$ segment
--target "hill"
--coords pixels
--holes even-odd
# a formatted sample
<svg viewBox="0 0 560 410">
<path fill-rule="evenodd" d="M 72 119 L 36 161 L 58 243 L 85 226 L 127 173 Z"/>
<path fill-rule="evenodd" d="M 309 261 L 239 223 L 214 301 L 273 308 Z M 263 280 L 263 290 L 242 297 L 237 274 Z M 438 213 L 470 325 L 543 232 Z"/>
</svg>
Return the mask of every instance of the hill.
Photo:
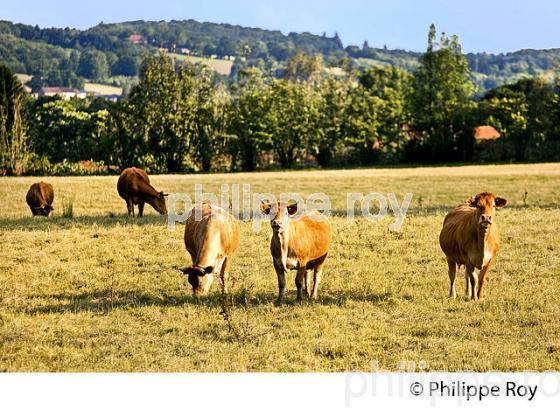
<svg viewBox="0 0 560 410">
<path fill-rule="evenodd" d="M 348 58 L 359 67 L 391 65 L 410 70 L 415 68 L 420 53 L 403 50 L 370 47 L 366 42 L 360 47 L 354 45 L 344 46 L 339 36 L 315 35 L 307 32 L 284 34 L 278 31 L 244 27 L 236 25 L 199 22 L 193 20 L 173 21 L 135 21 L 111 24 L 100 24 L 86 30 L 67 28 L 43 28 L 0 20 L 0 59 L 15 71 L 40 77 L 42 81 L 36 81 L 35 86 L 43 84 L 56 85 L 70 85 L 83 78 L 100 82 L 111 82 L 113 76 L 133 77 L 138 74 L 140 60 L 143 53 L 152 53 L 161 47 L 179 55 L 231 61 L 239 57 L 247 59 L 248 63 L 275 70 L 298 51 L 322 55 L 329 66 L 337 66 L 343 58 Z M 466 55 L 473 75 L 473 80 L 481 91 L 515 81 L 522 77 L 540 75 L 552 77 L 560 73 L 560 49 L 544 50 L 525 50 L 504 54 L 470 53 Z M 210 64 L 221 68 L 219 72 L 224 75 L 235 70 L 228 64 Z"/>
</svg>

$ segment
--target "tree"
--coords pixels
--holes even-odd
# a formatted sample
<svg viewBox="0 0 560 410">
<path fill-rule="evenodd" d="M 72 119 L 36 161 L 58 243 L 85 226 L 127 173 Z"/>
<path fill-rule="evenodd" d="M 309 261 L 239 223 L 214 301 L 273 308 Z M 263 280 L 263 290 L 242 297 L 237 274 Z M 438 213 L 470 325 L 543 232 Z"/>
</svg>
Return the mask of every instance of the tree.
<svg viewBox="0 0 560 410">
<path fill-rule="evenodd" d="M 385 103 L 381 98 L 371 94 L 368 90 L 363 87 L 354 87 L 351 91 L 349 97 L 349 102 L 346 107 L 345 120 L 343 127 L 345 144 L 356 149 L 362 165 L 368 165 L 378 161 L 381 153 L 380 135 L 381 121 L 380 114 Z"/>
<path fill-rule="evenodd" d="M 308 81 L 306 82 L 317 80 L 323 69 L 323 62 L 320 55 L 308 55 L 304 53 L 296 53 L 288 62 L 283 74 L 283 78 L 290 81 Z"/>
<path fill-rule="evenodd" d="M 467 61 L 462 53 L 460 44 L 457 36 L 447 37 L 443 32 L 439 43 L 436 43 L 436 27 L 432 24 L 429 31 L 427 52 L 420 58 L 420 65 L 413 75 L 412 90 L 409 101 L 409 111 L 412 117 L 412 126 L 414 131 L 419 137 L 420 149 L 424 157 L 415 160 L 442 161 L 455 160 L 459 159 L 466 160 L 472 147 L 472 123 L 469 122 L 474 104 L 471 99 L 474 87 L 470 80 Z"/>
<path fill-rule="evenodd" d="M 39 155 L 45 156 L 52 162 L 59 162 L 66 160 L 73 162 L 84 160 L 108 160 L 111 154 L 107 139 L 107 120 L 110 112 L 105 109 L 91 109 L 91 100 L 72 99 L 68 101 L 60 99 L 54 99 L 43 101 L 38 101 L 33 109 L 33 126 L 30 133 L 32 149 Z"/>
<path fill-rule="evenodd" d="M 99 79 L 106 78 L 109 74 L 109 66 L 106 57 L 104 53 L 94 49 L 86 49 L 80 56 L 77 72 L 78 75 L 89 79 Z"/>
<path fill-rule="evenodd" d="M 316 138 L 319 114 L 320 100 L 318 92 L 309 83 L 280 80 L 273 80 L 271 84 L 271 97 L 268 114 L 266 118 L 270 132 L 272 146 L 279 159 L 282 168 L 291 168 L 294 164 L 297 155 Z"/>
<path fill-rule="evenodd" d="M 124 102 L 122 111 L 114 123 L 119 138 L 116 142 L 118 151 L 125 154 L 127 158 L 126 166 L 141 165 L 163 172 L 177 172 L 185 169 L 187 160 L 191 151 L 194 133 L 196 109 L 196 99 L 195 68 L 188 64 L 175 72 L 173 60 L 163 52 L 156 56 L 149 56 L 144 60 L 141 71 L 139 84 L 132 89 L 129 98 Z M 124 153 L 125 149 L 130 145 L 130 141 L 135 141 L 134 155 Z"/>
<path fill-rule="evenodd" d="M 487 92 L 479 105 L 479 114 L 485 122 L 494 126 L 503 136 L 506 141 L 512 145 L 516 160 L 521 161 L 526 160 L 529 147 L 537 147 L 552 137 L 554 133 L 555 111 L 557 107 L 557 100 L 553 88 L 544 78 L 538 78 L 523 79 L 514 84 L 501 86 Z"/>
<path fill-rule="evenodd" d="M 381 110 L 378 114 L 380 123 L 378 133 L 380 147 L 387 160 L 396 161 L 408 137 L 406 127 L 410 120 L 410 116 L 406 108 L 406 104 L 409 93 L 411 78 L 410 74 L 396 67 L 380 67 L 366 70 L 359 77 L 360 84 L 373 96 L 380 98 L 384 102 L 377 108 Z"/>
<path fill-rule="evenodd" d="M 12 173 L 19 174 L 23 172 L 25 164 L 25 156 L 27 152 L 27 146 L 26 127 L 24 121 L 23 109 L 25 98 L 25 92 L 21 83 L 7 66 L 0 64 L 0 174 Z"/>
<path fill-rule="evenodd" d="M 319 85 L 320 105 L 317 132 L 314 140 L 311 141 L 311 150 L 315 156 L 320 166 L 328 166 L 331 161 L 338 146 L 342 143 L 346 109 L 347 107 L 349 94 L 351 90 L 351 83 L 345 78 L 340 79 L 333 77 L 329 77 Z"/>
<path fill-rule="evenodd" d="M 210 172 L 212 165 L 212 160 L 221 153 L 225 152 L 226 129 L 228 128 L 230 96 L 222 84 L 213 84 L 213 75 L 210 68 L 204 66 L 198 66 L 195 75 L 195 88 L 196 100 L 195 105 L 196 113 L 194 123 L 194 144 L 196 147 L 196 157 L 201 163 L 203 172 Z"/>
<path fill-rule="evenodd" d="M 258 160 L 258 155 L 270 142 L 270 130 L 267 125 L 266 118 L 270 109 L 271 93 L 270 87 L 265 82 L 261 71 L 255 68 L 245 68 L 238 73 L 239 80 L 237 85 L 234 89 L 234 98 L 231 107 L 230 133 L 236 136 L 232 149 L 235 166 L 235 158 L 240 157 L 241 169 L 245 171 L 252 171 L 256 169 Z"/>
<path fill-rule="evenodd" d="M 111 71 L 113 75 L 134 76 L 138 75 L 139 68 L 138 59 L 134 56 L 126 54 L 121 56 L 113 66 Z"/>
</svg>

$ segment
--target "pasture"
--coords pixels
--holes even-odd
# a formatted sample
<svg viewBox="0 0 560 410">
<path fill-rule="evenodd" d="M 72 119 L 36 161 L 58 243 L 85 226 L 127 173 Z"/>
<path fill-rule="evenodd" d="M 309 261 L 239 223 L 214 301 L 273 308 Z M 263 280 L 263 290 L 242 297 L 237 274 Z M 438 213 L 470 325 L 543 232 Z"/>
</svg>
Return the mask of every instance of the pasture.
<svg viewBox="0 0 560 410">
<path fill-rule="evenodd" d="M 219 192 L 221 184 L 250 183 L 252 192 L 295 192 L 307 195 L 317 191 L 327 193 L 333 201 L 333 241 L 317 300 L 295 304 L 294 272 L 287 276 L 287 304 L 276 308 L 277 282 L 269 252 L 270 226 L 264 223 L 260 232 L 254 232 L 250 221 L 241 222 L 241 243 L 233 261 L 230 297 L 222 299 L 216 279 L 209 296 L 199 301 L 192 299 L 190 286 L 177 268 L 191 263 L 183 244 L 183 225 L 168 231 L 165 219 L 147 205 L 144 219 L 127 218 L 125 202 L 116 194 L 116 177 L 0 177 L 0 371 L 323 371 L 370 370 L 374 361 L 383 370 L 398 370 L 404 361 L 417 364 L 405 367 L 410 370 L 487 371 L 560 370 L 560 164 L 277 172 L 245 174 L 167 175 L 150 177 L 157 190 L 192 193 L 195 183 L 203 184 L 205 191 Z M 447 266 L 437 238 L 445 213 L 468 196 L 488 189 L 508 199 L 509 205 L 496 213 L 501 233 L 501 249 L 489 276 L 485 301 L 474 303 L 463 300 L 464 278 L 458 274 L 456 301 L 448 298 Z M 400 202 L 407 191 L 415 195 L 400 233 L 388 230 L 394 216 L 374 223 L 361 217 L 349 222 L 345 217 L 346 192 L 394 192 Z M 41 179 L 52 183 L 55 190 L 54 211 L 49 218 L 32 217 L 24 198 L 29 185 Z M 73 199 L 73 218 L 62 217 L 63 203 Z"/>
</svg>

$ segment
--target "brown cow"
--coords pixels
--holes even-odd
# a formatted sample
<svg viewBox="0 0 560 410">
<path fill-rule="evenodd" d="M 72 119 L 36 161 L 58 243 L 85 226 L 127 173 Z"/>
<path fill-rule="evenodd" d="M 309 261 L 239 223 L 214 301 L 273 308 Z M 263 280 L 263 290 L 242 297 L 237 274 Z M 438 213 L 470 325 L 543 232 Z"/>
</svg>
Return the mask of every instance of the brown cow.
<svg viewBox="0 0 560 410">
<path fill-rule="evenodd" d="M 483 287 L 489 271 L 499 247 L 499 234 L 495 219 L 495 208 L 500 208 L 506 205 L 507 201 L 488 192 L 484 192 L 468 199 L 465 203 L 458 206 L 445 217 L 439 239 L 441 247 L 447 258 L 450 282 L 450 297 L 456 297 L 455 282 L 456 271 L 458 266 L 465 265 L 466 271 L 466 297 L 469 297 L 469 280 L 471 289 L 471 300 L 483 299 Z M 473 273 L 475 268 L 479 270 L 478 277 Z M 475 290 L 478 284 L 478 291 Z"/>
<path fill-rule="evenodd" d="M 285 273 L 289 270 L 297 270 L 295 281 L 297 289 L 297 300 L 301 301 L 303 287 L 306 295 L 316 299 L 318 294 L 318 288 L 322 275 L 323 265 L 330 247 L 332 232 L 331 224 L 327 218 L 315 210 L 306 212 L 302 211 L 300 216 L 296 215 L 298 211 L 297 204 L 288 205 L 278 202 L 273 206 L 264 200 L 261 204 L 261 213 L 270 216 L 273 233 L 270 246 L 274 267 L 277 274 L 279 290 L 278 298 L 275 304 L 279 305 L 283 303 L 285 295 Z M 310 296 L 311 281 L 309 272 L 312 268 L 314 272 L 314 280 L 312 291 Z"/>
<path fill-rule="evenodd" d="M 150 183 L 147 173 L 143 170 L 138 168 L 133 167 L 122 170 L 117 185 L 117 189 L 119 194 L 126 202 L 129 216 L 134 216 L 134 205 L 138 205 L 138 216 L 143 217 L 144 205 L 147 201 L 155 210 L 161 214 L 167 214 L 167 209 L 165 199 L 166 193 L 156 191 Z"/>
<path fill-rule="evenodd" d="M 37 183 L 32 184 L 29 189 L 26 196 L 26 201 L 31 210 L 32 214 L 35 216 L 48 216 L 53 209 L 52 204 L 54 197 L 54 193 L 53 186 L 50 184 L 42 181 Z"/>
<path fill-rule="evenodd" d="M 239 224 L 230 213 L 219 207 L 208 203 L 204 203 L 193 208 L 189 217 L 186 221 L 184 237 L 185 246 L 192 259 L 192 267 L 181 268 L 182 272 L 188 276 L 188 281 L 192 286 L 194 295 L 198 297 L 207 293 L 213 281 L 213 274 L 219 272 L 221 277 L 222 285 L 222 291 L 226 294 L 229 271 L 232 261 L 232 257 L 239 244 Z"/>
</svg>

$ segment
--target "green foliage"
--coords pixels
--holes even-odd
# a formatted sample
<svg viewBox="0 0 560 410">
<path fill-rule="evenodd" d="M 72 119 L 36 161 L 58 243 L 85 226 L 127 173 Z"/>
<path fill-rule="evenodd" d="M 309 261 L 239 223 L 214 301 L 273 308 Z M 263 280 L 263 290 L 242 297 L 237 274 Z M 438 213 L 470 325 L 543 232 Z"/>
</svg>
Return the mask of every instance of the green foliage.
<svg viewBox="0 0 560 410">
<path fill-rule="evenodd" d="M 275 80 L 271 82 L 269 110 L 265 118 L 268 123 L 272 147 L 282 167 L 287 168 L 294 166 L 298 153 L 307 148 L 317 135 L 318 122 L 320 105 L 320 95 L 312 85 L 307 82 Z"/>
<path fill-rule="evenodd" d="M 521 161 L 531 159 L 530 151 L 533 147 L 538 146 L 546 147 L 548 141 L 558 140 L 558 128 L 554 126 L 558 120 L 558 113 L 559 93 L 552 85 L 542 78 L 537 77 L 532 79 L 523 79 L 515 84 L 499 87 L 486 93 L 479 106 L 479 115 L 482 121 L 495 127 L 503 136 L 514 153 L 514 159 Z"/>
<path fill-rule="evenodd" d="M 241 169 L 245 171 L 254 171 L 257 166 L 259 153 L 270 144 L 270 135 L 265 118 L 269 108 L 269 102 L 271 98 L 270 89 L 265 82 L 260 70 L 253 68 L 248 68 L 240 71 L 238 85 L 234 87 L 234 97 L 231 105 L 230 124 L 230 133 L 236 137 L 232 142 L 231 150 L 233 157 L 232 163 L 234 170 L 237 166 L 239 160 Z"/>
<path fill-rule="evenodd" d="M 27 151 L 27 133 L 23 109 L 25 98 L 25 94 L 21 83 L 7 66 L 0 64 L 0 176 L 9 173 L 21 174 L 24 170 L 24 162 Z"/>
<path fill-rule="evenodd" d="M 110 150 L 107 132 L 107 124 L 109 112 L 106 108 L 97 109 L 90 100 L 73 99 L 69 101 L 58 99 L 37 100 L 33 108 L 32 125 L 30 132 L 30 140 L 32 149 L 40 156 L 45 156 L 52 162 L 56 163 L 65 160 L 72 162 L 89 159 L 98 160 L 110 160 Z"/>
<path fill-rule="evenodd" d="M 80 55 L 79 62 L 77 69 L 77 74 L 88 79 L 101 79 L 107 77 L 109 74 L 109 66 L 105 54 L 95 49 L 87 49 Z"/>
<path fill-rule="evenodd" d="M 442 33 L 439 43 L 436 43 L 436 27 L 432 25 L 429 32 L 427 52 L 420 58 L 420 67 L 413 73 L 412 92 L 409 99 L 409 110 L 413 116 L 411 124 L 418 138 L 415 142 L 415 150 L 414 155 L 422 154 L 412 159 L 422 161 L 469 160 L 469 143 L 472 139 L 472 126 L 469 122 L 470 113 L 474 105 L 472 99 L 474 88 L 470 80 L 467 61 L 463 55 L 457 36 L 448 37 Z"/>
<path fill-rule="evenodd" d="M 191 20 L 186 21 L 154 22 L 139 21 L 110 24 L 101 24 L 86 30 L 47 28 L 12 23 L 5 21 L 0 21 L 0 57 L 12 70 L 38 76 L 44 79 L 62 76 L 63 82 L 59 84 L 47 83 L 58 86 L 75 82 L 67 77 L 72 75 L 100 79 L 110 76 L 137 76 L 140 68 L 140 54 L 147 52 L 153 55 L 159 47 L 174 53 L 186 48 L 190 53 L 200 56 L 236 57 L 246 59 L 244 63 L 267 71 L 281 69 L 295 54 L 321 55 L 324 61 L 339 63 L 343 61 L 361 69 L 391 66 L 411 71 L 415 71 L 422 53 L 371 47 L 365 42 L 362 47 L 351 45 L 344 48 L 339 37 L 319 36 L 306 33 L 292 33 L 285 35 L 280 32 L 225 24 L 201 23 Z M 515 82 L 529 76 L 542 75 L 550 79 L 560 73 L 558 66 L 560 53 L 558 49 L 545 50 L 524 50 L 504 54 L 470 53 L 465 55 L 471 72 L 470 77 L 480 94 L 489 89 Z M 142 35 L 145 41 L 134 45 L 128 38 L 131 34 Z M 83 53 L 97 51 L 100 55 L 83 57 Z"/>
</svg>

